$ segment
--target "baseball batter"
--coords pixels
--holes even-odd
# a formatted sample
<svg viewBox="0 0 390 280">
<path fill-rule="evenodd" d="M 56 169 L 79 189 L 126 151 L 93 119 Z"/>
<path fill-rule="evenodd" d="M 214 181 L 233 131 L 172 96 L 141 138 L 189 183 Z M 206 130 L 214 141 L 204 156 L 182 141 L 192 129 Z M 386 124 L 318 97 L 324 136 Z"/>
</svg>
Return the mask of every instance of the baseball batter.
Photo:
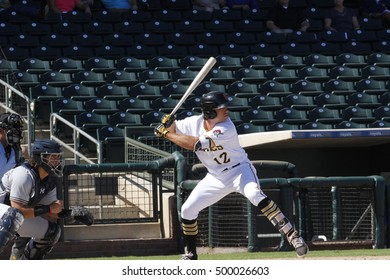
<svg viewBox="0 0 390 280">
<path fill-rule="evenodd" d="M 225 93 L 214 91 L 202 95 L 201 102 L 202 115 L 192 116 L 182 120 L 176 120 L 171 116 L 163 118 L 161 123 L 155 127 L 155 136 L 163 137 L 183 148 L 194 151 L 199 159 L 208 171 L 207 175 L 199 182 L 181 208 L 182 227 L 187 249 L 187 253 L 181 259 L 186 260 L 197 260 L 196 237 L 198 233 L 197 218 L 200 211 L 217 202 L 229 193 L 238 192 L 245 196 L 252 204 L 258 207 L 261 211 L 282 234 L 287 237 L 288 242 L 294 247 L 298 256 L 303 257 L 309 252 L 308 247 L 290 222 L 273 201 L 262 192 L 255 168 L 251 163 L 244 149 L 240 146 L 236 129 L 228 115 L 228 99 Z"/>
</svg>

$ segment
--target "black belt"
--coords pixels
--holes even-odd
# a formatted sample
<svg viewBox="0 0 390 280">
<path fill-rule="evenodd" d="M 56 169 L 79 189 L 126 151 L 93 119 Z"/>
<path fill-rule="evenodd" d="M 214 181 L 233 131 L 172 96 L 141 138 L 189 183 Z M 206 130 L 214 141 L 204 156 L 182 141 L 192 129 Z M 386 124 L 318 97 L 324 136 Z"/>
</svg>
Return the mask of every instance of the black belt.
<svg viewBox="0 0 390 280">
<path fill-rule="evenodd" d="M 223 169 L 222 172 L 224 172 L 228 170 L 232 169 L 240 165 L 240 163 L 237 164 L 227 168 Z"/>
</svg>

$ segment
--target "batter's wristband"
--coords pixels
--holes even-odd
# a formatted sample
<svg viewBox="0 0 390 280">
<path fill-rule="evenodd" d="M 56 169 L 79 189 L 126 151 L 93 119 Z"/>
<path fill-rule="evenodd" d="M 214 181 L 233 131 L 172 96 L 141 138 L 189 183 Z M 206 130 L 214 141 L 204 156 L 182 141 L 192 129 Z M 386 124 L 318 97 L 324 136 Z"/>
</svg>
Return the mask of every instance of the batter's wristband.
<svg viewBox="0 0 390 280">
<path fill-rule="evenodd" d="M 50 206 L 46 205 L 43 205 L 39 206 L 35 206 L 34 209 L 34 216 L 39 216 L 43 215 L 47 213 L 50 213 Z"/>
</svg>

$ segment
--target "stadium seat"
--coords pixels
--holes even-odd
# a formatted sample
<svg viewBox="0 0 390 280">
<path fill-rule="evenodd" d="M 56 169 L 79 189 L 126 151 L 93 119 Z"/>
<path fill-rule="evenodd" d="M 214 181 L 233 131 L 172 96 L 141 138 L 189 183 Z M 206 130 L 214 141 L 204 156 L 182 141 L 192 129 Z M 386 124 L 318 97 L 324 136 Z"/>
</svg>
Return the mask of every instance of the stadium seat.
<svg viewBox="0 0 390 280">
<path fill-rule="evenodd" d="M 284 83 L 281 83 L 277 81 L 267 81 L 260 86 L 260 93 L 264 95 L 267 95 L 281 97 L 286 96 L 292 93 L 288 84 Z"/>
<path fill-rule="evenodd" d="M 220 50 L 221 54 L 229 56 L 238 57 L 242 57 L 248 55 L 249 52 L 250 54 L 250 46 L 248 46 L 241 44 L 232 43 L 228 43 L 228 44 L 220 46 Z"/>
<path fill-rule="evenodd" d="M 116 104 L 116 101 L 112 100 L 108 100 L 103 98 L 98 97 L 94 97 L 94 98 L 85 101 L 84 104 L 84 108 L 86 111 L 95 113 L 100 114 L 111 115 L 119 111 Z"/>
<path fill-rule="evenodd" d="M 196 35 L 197 41 L 199 43 L 201 43 L 207 45 L 213 45 L 222 46 L 227 44 L 226 38 L 225 34 L 221 33 L 207 31 Z"/>
<path fill-rule="evenodd" d="M 168 97 L 158 97 L 158 98 L 151 100 L 150 104 L 152 109 L 156 111 L 160 111 L 166 113 L 170 113 L 177 104 L 179 100 Z M 179 111 L 183 109 L 179 108 Z"/>
<path fill-rule="evenodd" d="M 341 53 L 342 52 L 341 47 L 338 43 L 322 42 L 318 42 L 311 45 L 311 49 L 312 53 L 321 54 L 327 56 L 335 56 Z"/>
<path fill-rule="evenodd" d="M 51 69 L 50 61 L 38 59 L 39 58 L 28 58 L 24 60 L 19 62 L 19 66 L 18 66 L 20 70 L 25 71 L 29 73 L 36 74 L 40 74 L 45 72 Z"/>
<path fill-rule="evenodd" d="M 51 69 L 62 73 L 76 73 L 80 71 L 84 70 L 84 68 L 83 61 L 66 57 L 62 57 L 56 59 L 51 62 Z"/>
<path fill-rule="evenodd" d="M 39 37 L 37 36 L 25 34 L 15 34 L 9 38 L 10 45 L 23 48 L 34 48 L 39 46 L 40 44 Z"/>
<path fill-rule="evenodd" d="M 282 105 L 285 107 L 289 107 L 293 109 L 302 110 L 310 110 L 316 107 L 313 97 L 309 96 L 306 96 L 298 94 L 289 94 L 289 95 L 282 97 Z"/>
<path fill-rule="evenodd" d="M 165 39 L 163 34 L 155 34 L 148 32 L 144 32 L 134 36 L 134 42 L 137 44 L 148 46 L 156 47 L 157 46 L 161 46 L 165 44 Z"/>
<path fill-rule="evenodd" d="M 117 69 L 109 72 L 105 74 L 105 82 L 120 86 L 132 86 L 138 83 L 139 81 L 136 73 L 123 70 L 119 69 Z"/>
<path fill-rule="evenodd" d="M 300 69 L 305 66 L 306 66 L 304 62 L 303 57 L 289 54 L 280 54 L 273 59 L 274 65 L 278 67 L 282 67 L 288 69 Z"/>
<path fill-rule="evenodd" d="M 83 60 L 87 59 L 91 57 L 91 50 L 88 48 L 76 45 L 72 44 L 74 45 L 67 46 L 69 47 L 62 48 L 62 53 L 64 57 L 66 57 L 77 60 Z"/>
<path fill-rule="evenodd" d="M 51 112 L 59 114 L 61 116 L 72 123 L 74 123 L 74 116 L 81 113 L 85 111 L 82 101 L 76 101 L 68 98 L 62 97 L 64 98 L 59 98 L 53 101 L 51 101 Z M 42 119 L 45 123 L 49 123 L 49 116 L 46 116 L 46 118 Z M 57 127 L 57 132 L 62 129 L 58 128 Z M 67 132 L 66 135 L 70 135 Z"/>
<path fill-rule="evenodd" d="M 241 58 L 239 57 L 235 57 L 227 55 L 220 55 L 216 57 L 215 56 L 216 62 L 215 67 L 218 67 L 219 69 L 226 70 L 237 70 L 241 68 L 242 67 L 241 62 Z"/>
<path fill-rule="evenodd" d="M 68 46 L 72 44 L 72 40 L 71 36 L 64 35 L 60 34 L 52 33 L 50 33 L 46 35 L 40 37 L 40 41 L 43 46 L 45 46 L 55 48 L 63 48 Z"/>
<path fill-rule="evenodd" d="M 116 60 L 116 61 L 115 65 L 117 69 L 121 69 L 126 71 L 129 72 L 134 72 L 136 73 L 141 72 L 148 69 L 147 60 L 145 59 L 139 59 L 135 57 L 125 56 Z"/>
<path fill-rule="evenodd" d="M 96 96 L 95 90 L 94 87 L 91 87 L 75 83 L 63 88 L 63 96 L 69 99 L 71 99 L 75 101 L 83 101 L 91 99 Z"/>
<path fill-rule="evenodd" d="M 225 92 L 225 86 L 221 84 L 217 84 L 211 81 L 205 80 L 199 85 L 199 86 L 194 89 L 193 94 L 197 96 L 200 96 L 205 93 L 213 90 L 218 91 Z"/>
<path fill-rule="evenodd" d="M 368 65 L 364 55 L 361 55 L 352 53 L 348 52 L 350 53 L 342 53 L 338 55 L 335 57 L 335 61 L 338 65 L 343 66 L 345 66 L 353 68 L 362 68 Z"/>
<path fill-rule="evenodd" d="M 334 62 L 334 57 L 331 55 L 325 55 L 317 53 L 313 53 L 306 57 L 305 58 L 305 63 L 307 66 L 311 66 L 319 68 L 323 68 L 327 69 L 335 67 L 337 65 L 335 61 Z"/>
<path fill-rule="evenodd" d="M 380 106 L 381 106 L 381 104 L 378 99 L 377 95 L 375 95 L 359 92 L 357 92 L 347 96 L 347 103 L 351 106 L 356 106 L 362 108 L 376 108 Z"/>
<path fill-rule="evenodd" d="M 270 44 L 265 42 L 261 42 L 251 46 L 251 53 L 254 55 L 259 55 L 269 57 L 273 57 L 279 55 L 281 52 L 279 45 L 280 44 Z"/>
<path fill-rule="evenodd" d="M 163 71 L 170 72 L 180 69 L 179 63 L 177 59 L 163 56 L 158 56 L 151 58 L 148 62 L 148 64 L 149 68 L 154 69 L 159 71 Z"/>
<path fill-rule="evenodd" d="M 135 114 L 145 114 L 151 111 L 150 105 L 148 100 L 144 100 L 134 97 L 128 97 L 126 98 L 118 101 L 117 106 L 117 107 L 119 111 L 128 112 Z"/>
<path fill-rule="evenodd" d="M 389 121 L 377 120 L 372 123 L 370 123 L 366 126 L 369 128 L 388 128 L 390 127 L 390 123 Z"/>
<path fill-rule="evenodd" d="M 104 126 L 101 128 L 97 129 L 97 139 L 103 146 L 103 162 L 110 163 L 124 163 L 125 159 L 124 146 L 125 141 L 124 138 L 124 130 L 120 128 L 113 126 Z"/>
<path fill-rule="evenodd" d="M 251 45 L 257 43 L 257 40 L 256 33 L 252 32 L 245 31 L 241 32 L 242 31 L 237 31 L 235 32 L 226 34 L 226 39 L 227 43 L 231 43 L 239 45 Z"/>
<path fill-rule="evenodd" d="M 201 107 L 200 101 L 201 103 L 201 98 L 198 96 L 192 96 L 185 100 L 185 101 L 183 105 L 185 109 L 194 111 L 198 110 L 199 112 Z"/>
<path fill-rule="evenodd" d="M 268 111 L 256 108 L 257 109 L 252 108 L 242 112 L 242 116 L 241 118 L 244 123 L 249 123 L 255 125 L 268 125 L 273 123 L 277 121 L 276 120 L 274 116 L 273 111 Z"/>
<path fill-rule="evenodd" d="M 196 36 L 197 35 L 188 33 L 180 32 L 176 31 L 166 36 L 166 42 L 171 45 L 182 46 L 190 46 L 196 44 L 197 40 Z"/>
<path fill-rule="evenodd" d="M 143 45 L 141 44 L 134 44 L 126 49 L 126 55 L 132 57 L 134 57 L 140 59 L 149 59 L 158 55 L 157 50 L 155 47 Z"/>
<path fill-rule="evenodd" d="M 148 83 L 142 82 L 129 87 L 129 96 L 134 97 L 136 97 L 140 99 L 144 99 L 151 100 L 161 96 L 161 89 L 159 85 L 153 85 Z"/>
<path fill-rule="evenodd" d="M 277 122 L 283 122 L 289 124 L 304 124 L 308 122 L 309 122 L 308 115 L 307 117 L 306 111 L 294 109 L 292 108 L 283 108 L 275 112 L 275 118 Z"/>
<path fill-rule="evenodd" d="M 65 21 L 59 21 L 59 22 L 52 24 L 52 29 L 54 33 L 65 35 L 72 35 L 70 36 L 81 34 L 83 31 L 83 25 L 81 24 L 72 23 Z"/>
<path fill-rule="evenodd" d="M 139 81 L 145 83 L 147 83 L 151 85 L 155 85 L 162 86 L 172 82 L 172 80 L 168 72 L 155 70 L 151 69 L 149 69 L 143 71 L 139 73 Z"/>
<path fill-rule="evenodd" d="M 257 125 L 250 123 L 242 123 L 236 127 L 237 132 L 239 135 L 244 134 L 255 133 L 259 132 L 263 132 L 265 131 L 265 127 L 261 125 Z"/>
<path fill-rule="evenodd" d="M 270 125 L 266 126 L 266 131 L 275 131 L 292 130 L 299 130 L 299 125 L 295 124 L 291 124 L 283 122 L 276 122 Z"/>
<path fill-rule="evenodd" d="M 341 32 L 329 30 L 324 30 L 321 32 L 317 33 L 318 35 L 318 39 L 325 42 L 330 43 L 334 43 L 338 44 L 343 43 L 348 41 L 348 34 L 345 32 Z"/>
<path fill-rule="evenodd" d="M 383 66 L 369 65 L 361 69 L 361 75 L 363 79 L 372 79 L 377 80 L 390 81 L 390 71 L 389 67 Z"/>
<path fill-rule="evenodd" d="M 180 10 L 162 9 L 161 9 L 153 12 L 153 18 L 155 18 L 155 19 L 167 22 L 177 22 L 182 20 L 182 15 Z"/>
<path fill-rule="evenodd" d="M 388 91 L 389 90 L 387 87 L 386 81 L 370 79 L 361 79 L 355 84 L 356 91 L 371 94 L 376 94 L 376 95 L 384 93 Z"/>
<path fill-rule="evenodd" d="M 239 80 L 238 80 L 226 86 L 226 91 L 229 95 L 233 96 L 250 98 L 251 97 L 258 95 L 259 91 L 259 87 L 257 84 L 253 83 L 249 83 L 245 81 Z"/>
<path fill-rule="evenodd" d="M 92 57 L 84 61 L 84 66 L 85 70 L 92 71 L 98 73 L 107 73 L 112 71 L 116 69 L 115 65 L 114 60 L 101 57 Z"/>
<path fill-rule="evenodd" d="M 228 96 L 229 111 L 237 111 L 242 112 L 251 108 L 251 107 L 248 102 L 248 99 L 244 97 L 230 96 Z"/>
<path fill-rule="evenodd" d="M 372 53 L 371 43 L 370 42 L 352 41 L 348 41 L 344 43 L 343 42 L 341 47 L 343 52 L 348 53 L 352 53 L 356 55 L 368 55 Z"/>
<path fill-rule="evenodd" d="M 334 125 L 334 128 L 337 129 L 359 129 L 366 128 L 366 125 L 362 123 L 358 123 L 351 121 L 343 121 L 338 124 Z"/>
<path fill-rule="evenodd" d="M 181 98 L 187 90 L 188 89 L 188 85 L 180 83 L 181 82 L 172 82 L 168 84 L 161 87 L 161 95 L 166 97 L 170 97 L 174 99 L 181 99 Z"/>
<path fill-rule="evenodd" d="M 323 83 L 323 91 L 340 95 L 341 94 L 347 95 L 360 90 L 356 89 L 355 90 L 355 86 L 354 82 L 339 80 L 341 79 L 331 79 L 328 81 Z"/>
<path fill-rule="evenodd" d="M 20 26 L 24 33 L 35 36 L 43 36 L 47 35 L 51 33 L 51 28 L 50 24 L 46 24 L 42 22 L 36 21 L 30 21 L 25 24 L 21 24 Z M 19 34 L 17 33 L 12 33 L 15 34 Z"/>
<path fill-rule="evenodd" d="M 93 35 L 100 35 L 102 36 L 114 33 L 115 32 L 114 29 L 113 25 L 111 23 L 96 21 L 98 20 L 92 20 L 87 23 L 84 24 L 84 32 L 86 32 Z"/>
<path fill-rule="evenodd" d="M 226 85 L 230 84 L 235 81 L 234 74 L 233 76 L 233 71 L 229 70 L 224 70 L 216 68 L 212 68 L 214 69 L 211 69 L 205 79 L 206 79 L 216 84 Z"/>
<path fill-rule="evenodd" d="M 73 43 L 83 47 L 91 48 L 95 48 L 98 47 L 103 44 L 103 40 L 102 36 L 88 33 L 86 32 L 85 32 L 72 36 L 72 39 Z"/>
<path fill-rule="evenodd" d="M 286 36 L 283 34 L 268 31 L 264 31 L 257 34 L 258 39 L 261 43 L 262 42 L 269 44 L 274 45 L 276 44 L 281 45 L 288 42 L 287 41 Z"/>
<path fill-rule="evenodd" d="M 326 124 L 319 122 L 309 122 L 307 123 L 302 125 L 301 128 L 301 129 L 306 130 L 319 129 L 317 130 L 329 129 L 333 129 L 333 126 L 330 124 Z"/>
<path fill-rule="evenodd" d="M 374 116 L 376 120 L 385 121 L 390 121 L 390 106 L 384 105 L 386 106 L 381 106 L 373 110 L 373 116 Z"/>
<path fill-rule="evenodd" d="M 109 45 L 117 47 L 127 47 L 134 44 L 134 38 L 132 35 L 128 34 L 120 33 L 121 32 L 117 32 L 115 33 L 114 33 L 106 35 L 103 36 L 103 42 L 104 42 Z"/>
<path fill-rule="evenodd" d="M 266 70 L 273 68 L 274 66 L 272 59 L 273 58 L 268 56 L 254 55 L 249 55 L 242 58 L 242 66 L 255 69 Z"/>
<path fill-rule="evenodd" d="M 113 60 L 119 58 L 117 57 L 122 57 L 126 55 L 127 55 L 127 48 L 118 46 L 114 46 L 109 44 L 104 44 L 102 45 L 94 48 L 94 50 L 95 56 L 100 57 L 107 59 L 111 59 Z"/>
<path fill-rule="evenodd" d="M 280 45 L 281 52 L 295 56 L 306 56 L 310 54 L 311 54 L 310 44 L 295 42 L 287 42 L 287 43 Z"/>
<path fill-rule="evenodd" d="M 291 90 L 294 94 L 298 94 L 306 96 L 317 96 L 323 92 L 321 83 L 319 82 L 314 82 L 309 80 L 303 79 L 302 79 L 290 85 Z"/>
<path fill-rule="evenodd" d="M 293 83 L 299 80 L 299 78 L 295 70 L 293 69 L 289 69 L 281 67 L 276 67 L 269 69 L 266 74 L 267 78 L 276 82 L 285 83 Z"/>
<path fill-rule="evenodd" d="M 199 71 L 206 63 L 208 59 L 208 58 L 190 55 L 188 56 L 186 56 L 179 60 L 179 64 L 181 68 L 186 68 L 190 70 Z"/>
<path fill-rule="evenodd" d="M 269 111 L 267 110 L 275 111 L 279 110 L 284 107 L 282 106 L 281 102 L 279 97 L 274 97 L 267 95 L 257 95 L 249 99 L 249 105 L 253 108 L 257 108 L 259 109 Z"/>
<path fill-rule="evenodd" d="M 317 122 L 325 124 L 330 124 L 334 125 L 339 123 L 343 120 L 341 117 L 338 109 L 333 109 L 325 107 L 317 107 L 308 111 L 308 117 L 311 123 L 312 122 Z"/>
<path fill-rule="evenodd" d="M 150 111 L 143 115 L 142 116 L 142 121 L 143 125 L 155 126 L 156 125 L 161 122 L 162 117 L 167 113 L 161 111 L 149 110 Z"/>
<path fill-rule="evenodd" d="M 381 53 L 376 52 L 367 56 L 367 60 L 366 58 L 368 64 L 371 65 L 383 67 L 390 67 L 390 54 Z"/>
<path fill-rule="evenodd" d="M 234 76 L 236 80 L 240 80 L 247 83 L 255 84 L 259 85 L 268 80 L 266 76 L 265 70 L 256 69 L 243 67 L 239 69 L 234 72 Z"/>
<path fill-rule="evenodd" d="M 100 86 L 106 83 L 103 73 L 98 73 L 88 70 L 82 70 L 82 71 L 72 74 L 73 76 L 73 82 L 79 84 L 87 86 L 95 87 Z"/>
<path fill-rule="evenodd" d="M 6 82 L 27 95 L 29 94 L 29 90 L 30 88 L 40 84 L 39 75 L 37 74 L 29 73 L 25 71 L 19 70 L 18 71 L 6 74 Z"/>
<path fill-rule="evenodd" d="M 386 92 L 381 94 L 378 98 L 381 104 L 385 106 L 390 105 L 390 91 L 388 91 Z"/>
<path fill-rule="evenodd" d="M 95 95 L 100 98 L 103 98 L 109 100 L 121 100 L 130 96 L 128 94 L 128 89 L 126 86 L 122 86 L 115 84 L 107 83 L 102 85 L 95 88 Z"/>
<path fill-rule="evenodd" d="M 112 126 L 115 126 L 122 129 L 128 126 L 142 125 L 141 116 L 140 114 L 136 114 L 128 112 L 125 112 L 119 111 L 108 117 L 108 124 Z"/>
<path fill-rule="evenodd" d="M 341 110 L 341 115 L 344 121 L 349 121 L 357 123 L 364 124 L 372 123 L 375 119 L 375 118 L 371 109 L 363 108 L 355 106 L 350 106 L 346 108 Z"/>
<path fill-rule="evenodd" d="M 329 80 L 330 78 L 328 71 L 329 70 L 325 68 L 321 68 L 314 66 L 305 66 L 297 70 L 297 76 L 301 79 L 308 80 L 306 81 L 313 82 L 325 82 Z"/>
<path fill-rule="evenodd" d="M 290 33 L 286 34 L 288 43 L 289 42 L 293 42 L 303 44 L 307 44 L 309 45 L 317 42 L 318 41 L 318 37 L 316 33 L 314 32 L 306 32 L 297 31 Z"/>
<path fill-rule="evenodd" d="M 342 66 L 338 65 L 340 66 L 336 66 L 333 68 L 329 69 L 329 75 L 331 79 L 337 79 L 345 81 L 350 81 L 354 82 L 358 81 L 362 79 L 362 76 L 359 68 L 352 68 L 348 66 Z"/>
<path fill-rule="evenodd" d="M 171 77 L 172 81 L 177 82 L 181 84 L 188 85 L 194 80 L 197 75 L 199 71 L 192 70 L 186 69 L 179 69 L 177 70 L 176 70 L 171 73 Z"/>
<path fill-rule="evenodd" d="M 315 102 L 317 106 L 326 108 L 335 109 L 343 109 L 348 107 L 349 106 L 344 95 L 338 95 L 327 92 L 324 92 L 319 95 L 315 98 Z"/>
<path fill-rule="evenodd" d="M 135 35 L 142 33 L 144 30 L 143 24 L 142 22 L 138 22 L 134 20 L 130 20 L 122 19 L 124 20 L 120 22 L 113 25 L 115 32 L 110 33 L 113 34 L 116 32 L 123 34 L 130 35 L 134 36 Z M 105 35 L 109 35 L 111 34 L 107 34 Z M 148 13 L 149 15 L 151 14 L 149 13 Z"/>
<path fill-rule="evenodd" d="M 11 61 L 20 61 L 25 59 L 29 57 L 31 57 L 30 51 L 28 48 L 24 48 L 15 46 L 5 46 L 3 45 L 1 51 L 2 49 L 2 57 L 4 57 Z"/>
</svg>

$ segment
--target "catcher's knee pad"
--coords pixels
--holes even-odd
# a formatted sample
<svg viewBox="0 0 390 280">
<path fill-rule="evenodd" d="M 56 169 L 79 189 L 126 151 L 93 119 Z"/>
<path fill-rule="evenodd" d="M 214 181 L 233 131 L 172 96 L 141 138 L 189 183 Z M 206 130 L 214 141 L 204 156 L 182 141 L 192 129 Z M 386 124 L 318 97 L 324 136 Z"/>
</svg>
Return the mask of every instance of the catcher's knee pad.
<svg viewBox="0 0 390 280">
<path fill-rule="evenodd" d="M 21 259 L 38 260 L 42 259 L 51 251 L 54 246 L 58 241 L 61 235 L 61 231 L 60 227 L 57 223 L 49 222 L 49 226 L 44 238 L 36 240 L 37 239 L 31 239 L 26 247 L 26 249 Z"/>
<path fill-rule="evenodd" d="M 21 211 L 15 208 L 11 207 L 9 207 L 5 213 L 2 216 L 0 220 L 0 254 L 6 248 L 9 243 L 17 234 L 17 232 L 22 224 L 24 220 L 24 219 L 23 215 Z"/>
</svg>

